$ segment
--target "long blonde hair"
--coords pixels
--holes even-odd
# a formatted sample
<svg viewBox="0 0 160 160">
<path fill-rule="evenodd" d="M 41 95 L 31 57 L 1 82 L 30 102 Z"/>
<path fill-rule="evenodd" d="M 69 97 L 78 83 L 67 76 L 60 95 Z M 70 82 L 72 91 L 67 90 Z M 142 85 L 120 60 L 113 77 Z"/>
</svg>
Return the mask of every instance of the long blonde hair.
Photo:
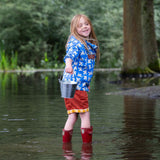
<svg viewBox="0 0 160 160">
<path fill-rule="evenodd" d="M 67 41 L 66 45 L 66 47 L 69 40 L 72 35 L 82 43 L 86 48 L 87 49 L 88 49 L 87 45 L 85 41 L 86 39 L 89 42 L 98 46 L 97 52 L 96 54 L 97 58 L 97 62 L 99 65 L 100 55 L 99 46 L 98 41 L 95 34 L 92 24 L 89 18 L 85 15 L 81 14 L 78 14 L 74 16 L 71 21 L 70 28 L 70 35 Z M 77 31 L 77 27 L 79 23 L 81 17 L 82 17 L 90 24 L 91 28 L 91 32 L 89 36 L 89 39 L 87 39 L 79 35 Z"/>
</svg>

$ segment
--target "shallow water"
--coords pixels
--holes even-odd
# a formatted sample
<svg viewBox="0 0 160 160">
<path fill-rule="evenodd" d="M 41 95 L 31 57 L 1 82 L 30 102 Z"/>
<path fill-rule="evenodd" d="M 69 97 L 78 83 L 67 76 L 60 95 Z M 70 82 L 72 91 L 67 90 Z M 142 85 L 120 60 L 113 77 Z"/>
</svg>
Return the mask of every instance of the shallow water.
<svg viewBox="0 0 160 160">
<path fill-rule="evenodd" d="M 11 73 L 7 74 L 0 73 L 0 160 L 58 160 L 73 159 L 110 160 L 145 160 L 160 159 L 160 100 L 143 97 L 124 96 L 114 95 L 107 95 L 104 93 L 123 90 L 136 87 L 151 85 L 157 85 L 160 80 L 147 80 L 143 79 L 135 80 L 128 80 L 122 81 L 119 77 L 119 72 L 96 72 L 91 85 L 91 90 L 89 94 L 89 101 L 91 116 L 91 120 L 94 132 L 92 145 L 82 145 L 82 142 L 80 132 L 80 118 L 75 125 L 72 141 L 72 145 L 63 146 L 61 132 L 67 117 L 63 99 L 60 96 L 60 92 L 58 78 L 62 73 L 60 72 L 43 72 L 45 73 L 19 74 Z"/>
</svg>

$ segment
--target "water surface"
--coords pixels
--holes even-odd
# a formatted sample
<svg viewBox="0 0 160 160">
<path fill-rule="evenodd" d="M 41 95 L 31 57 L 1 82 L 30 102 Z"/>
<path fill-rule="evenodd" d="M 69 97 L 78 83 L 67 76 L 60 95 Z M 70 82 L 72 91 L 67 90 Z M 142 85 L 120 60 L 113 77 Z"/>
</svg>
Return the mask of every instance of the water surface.
<svg viewBox="0 0 160 160">
<path fill-rule="evenodd" d="M 82 142 L 80 132 L 80 118 L 75 126 L 72 141 L 72 145 L 63 146 L 61 133 L 67 117 L 63 99 L 60 96 L 60 92 L 58 78 L 62 73 L 60 72 L 38 72 L 40 73 L 22 74 L 10 73 L 6 74 L 0 73 L 0 160 L 56 160 L 75 159 L 108 160 L 137 160 L 141 159 L 145 160 L 160 159 L 160 100 L 143 97 L 112 95 L 105 95 L 109 92 L 124 90 L 130 88 L 153 85 L 151 84 L 158 85 L 159 80 L 137 79 L 139 80 L 121 80 L 118 72 L 95 72 L 93 80 L 91 84 L 91 90 L 89 94 L 89 101 L 91 116 L 91 120 L 94 132 L 92 145 L 82 145 Z"/>
</svg>

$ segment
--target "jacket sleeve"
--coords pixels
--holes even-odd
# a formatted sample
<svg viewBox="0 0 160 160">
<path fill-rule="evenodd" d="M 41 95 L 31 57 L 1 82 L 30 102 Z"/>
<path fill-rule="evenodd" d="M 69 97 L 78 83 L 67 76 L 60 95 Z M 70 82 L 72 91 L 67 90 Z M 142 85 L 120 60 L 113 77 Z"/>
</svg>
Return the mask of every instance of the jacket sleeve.
<svg viewBox="0 0 160 160">
<path fill-rule="evenodd" d="M 77 44 L 73 42 L 68 42 L 66 52 L 66 54 L 64 58 L 64 63 L 67 58 L 73 59 L 72 60 L 72 61 L 76 61 L 74 60 L 79 56 L 80 52 L 78 48 L 78 44 Z"/>
</svg>

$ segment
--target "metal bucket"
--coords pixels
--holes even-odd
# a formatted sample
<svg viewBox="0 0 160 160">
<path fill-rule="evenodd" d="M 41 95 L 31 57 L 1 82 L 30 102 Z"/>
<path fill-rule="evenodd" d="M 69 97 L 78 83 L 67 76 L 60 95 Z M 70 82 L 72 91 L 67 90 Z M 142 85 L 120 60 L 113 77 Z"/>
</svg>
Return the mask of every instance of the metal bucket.
<svg viewBox="0 0 160 160">
<path fill-rule="evenodd" d="M 64 81 L 59 79 L 61 93 L 61 97 L 64 98 L 73 98 L 76 90 L 77 84 L 77 82 L 71 81 Z"/>
</svg>

